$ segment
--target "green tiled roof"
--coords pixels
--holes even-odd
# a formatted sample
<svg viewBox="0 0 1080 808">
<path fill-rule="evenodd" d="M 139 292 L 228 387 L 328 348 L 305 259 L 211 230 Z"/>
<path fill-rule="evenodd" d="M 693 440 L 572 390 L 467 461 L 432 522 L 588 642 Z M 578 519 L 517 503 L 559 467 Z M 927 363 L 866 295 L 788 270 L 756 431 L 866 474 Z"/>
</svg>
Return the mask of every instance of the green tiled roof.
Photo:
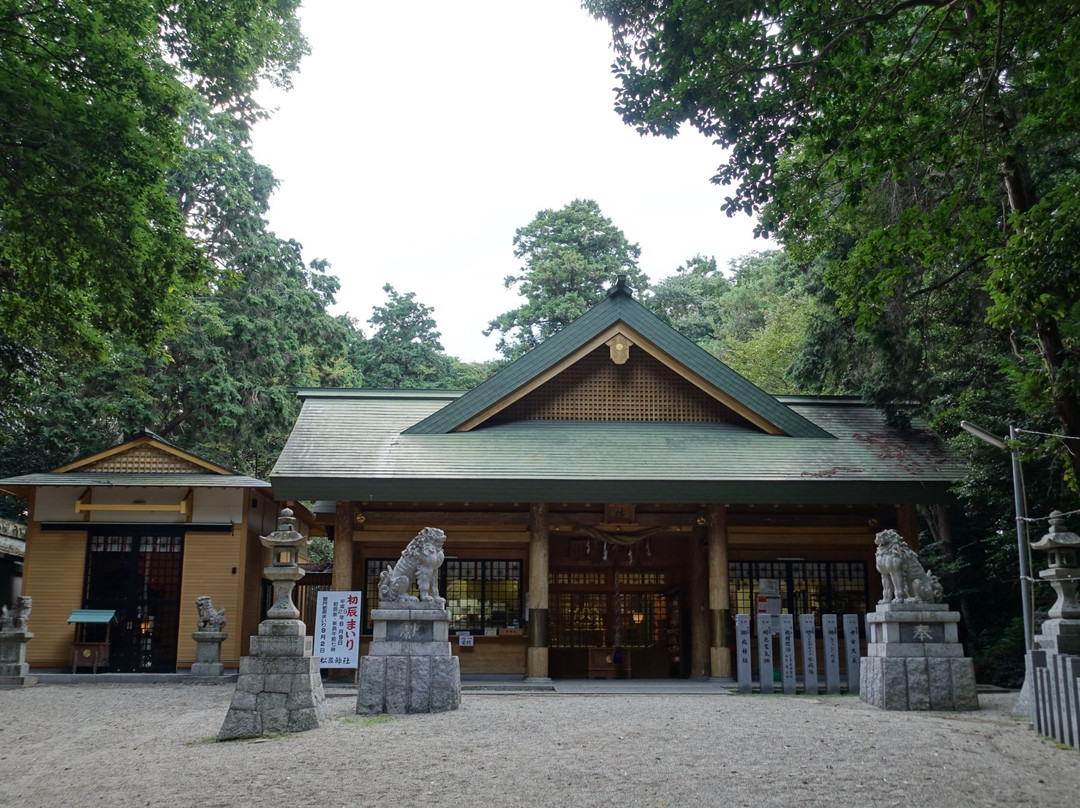
<svg viewBox="0 0 1080 808">
<path fill-rule="evenodd" d="M 269 488 L 271 483 L 243 475 L 185 472 L 66 472 L 62 473 L 44 472 L 0 479 L 0 490 L 9 487 L 48 486 L 73 486 L 78 487 L 101 486 L 118 487 L 209 488 Z"/>
<path fill-rule="evenodd" d="M 426 391 L 304 390 L 302 412 L 270 478 L 276 494 L 285 499 L 309 500 L 455 502 L 594 502 L 840 504 L 949 502 L 948 486 L 963 475 L 962 465 L 923 424 L 903 433 L 887 427 L 880 413 L 852 400 L 767 397 L 791 417 L 788 424 L 806 423 L 800 434 L 815 436 L 770 435 L 750 426 L 704 423 L 583 421 L 530 421 L 478 428 L 467 432 L 420 432 L 408 428 L 446 412 L 470 394 Z"/>
<path fill-rule="evenodd" d="M 615 324 L 624 323 L 650 342 L 665 355 L 773 425 L 779 431 L 789 436 L 819 438 L 828 436 L 818 426 L 802 417 L 728 367 L 665 323 L 635 300 L 625 288 L 617 287 L 611 291 L 606 299 L 537 347 L 449 405 L 408 428 L 408 434 L 434 434 L 450 432 L 536 378 Z"/>
</svg>

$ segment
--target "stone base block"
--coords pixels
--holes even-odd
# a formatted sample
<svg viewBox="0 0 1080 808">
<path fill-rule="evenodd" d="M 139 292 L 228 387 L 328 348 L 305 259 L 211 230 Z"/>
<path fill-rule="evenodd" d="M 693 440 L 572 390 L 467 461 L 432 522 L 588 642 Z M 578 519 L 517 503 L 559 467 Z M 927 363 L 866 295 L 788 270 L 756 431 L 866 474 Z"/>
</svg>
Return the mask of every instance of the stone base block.
<svg viewBox="0 0 1080 808">
<path fill-rule="evenodd" d="M 6 688 L 27 687 L 36 685 L 38 681 L 37 677 L 25 675 L 11 676 L 4 675 L 0 672 L 0 688 Z"/>
<path fill-rule="evenodd" d="M 456 709 L 460 706 L 461 692 L 459 660 L 453 656 L 380 656 L 364 656 L 361 660 L 356 713 L 361 715 L 442 712 Z"/>
<path fill-rule="evenodd" d="M 240 661 L 240 673 L 229 710 L 218 736 L 219 741 L 249 738 L 315 729 L 329 717 L 320 675 L 320 658 L 309 657 L 243 657 Z"/>
<path fill-rule="evenodd" d="M 211 662 L 194 662 L 191 667 L 191 675 L 201 677 L 218 677 L 223 675 L 224 669 L 223 664 L 219 662 L 215 663 Z"/>
<path fill-rule="evenodd" d="M 260 658 L 285 657 L 300 658 L 304 656 L 305 646 L 305 636 L 267 636 L 257 635 L 250 638 L 250 651 L 252 656 Z"/>
<path fill-rule="evenodd" d="M 861 660 L 860 677 L 860 700 L 882 709 L 904 711 L 965 711 L 978 709 L 973 663 L 970 658 L 926 657 L 866 657 Z"/>
</svg>

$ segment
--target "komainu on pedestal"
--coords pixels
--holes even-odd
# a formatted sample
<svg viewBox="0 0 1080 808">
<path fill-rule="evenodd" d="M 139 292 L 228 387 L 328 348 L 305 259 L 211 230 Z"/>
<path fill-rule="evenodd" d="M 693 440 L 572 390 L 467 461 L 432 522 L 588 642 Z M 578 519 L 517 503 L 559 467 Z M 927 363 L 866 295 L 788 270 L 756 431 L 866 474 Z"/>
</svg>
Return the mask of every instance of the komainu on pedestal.
<svg viewBox="0 0 1080 808">
<path fill-rule="evenodd" d="M 860 699 L 878 708 L 893 710 L 978 710 L 973 661 L 965 656 L 958 637 L 959 614 L 942 602 L 943 590 L 936 576 L 923 568 L 915 554 L 895 530 L 885 530 L 876 535 L 877 554 L 876 565 L 882 577 L 883 596 L 874 613 L 867 615 L 867 655 L 860 662 Z"/>
<path fill-rule="evenodd" d="M 437 528 L 425 527 L 406 547 L 397 563 L 381 573 L 378 608 L 372 610 L 373 638 L 368 653 L 360 662 L 356 713 L 360 714 L 441 712 L 456 709 L 460 704 L 460 672 L 458 659 L 452 655 L 449 639 L 449 613 L 438 591 L 438 571 L 444 561 L 445 532 Z M 414 584 L 418 594 L 411 594 Z"/>
</svg>

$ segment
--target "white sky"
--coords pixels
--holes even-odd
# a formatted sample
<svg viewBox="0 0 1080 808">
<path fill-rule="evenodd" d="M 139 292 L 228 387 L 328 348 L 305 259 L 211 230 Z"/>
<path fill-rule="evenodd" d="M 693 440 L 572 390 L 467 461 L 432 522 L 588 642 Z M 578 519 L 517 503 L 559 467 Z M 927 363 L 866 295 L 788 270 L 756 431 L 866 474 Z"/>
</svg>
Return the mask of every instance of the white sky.
<svg viewBox="0 0 1080 808">
<path fill-rule="evenodd" d="M 255 128 L 253 152 L 281 181 L 268 217 L 277 235 L 302 242 L 306 259 L 326 258 L 342 285 L 335 312 L 354 315 L 368 334 L 372 307 L 385 303 L 385 282 L 433 308 L 446 352 L 468 362 L 496 358 L 495 338 L 481 335 L 489 320 L 522 302 L 502 281 L 522 263 L 513 256 L 512 237 L 544 208 L 558 209 L 576 198 L 595 199 L 605 215 L 642 249 L 640 265 L 654 283 L 697 253 L 715 256 L 722 268 L 731 259 L 772 245 L 752 237 L 753 221 L 745 216 L 730 220 L 720 209 L 727 190 L 708 181 L 723 158 L 721 150 L 690 129 L 673 140 L 640 136 L 615 113 L 609 28 L 580 9 L 580 0 L 415 0 L 409 3 L 379 3 L 356 0 L 307 0 L 300 17 L 312 49 L 288 94 L 266 91 L 260 99 L 275 115 Z"/>
</svg>

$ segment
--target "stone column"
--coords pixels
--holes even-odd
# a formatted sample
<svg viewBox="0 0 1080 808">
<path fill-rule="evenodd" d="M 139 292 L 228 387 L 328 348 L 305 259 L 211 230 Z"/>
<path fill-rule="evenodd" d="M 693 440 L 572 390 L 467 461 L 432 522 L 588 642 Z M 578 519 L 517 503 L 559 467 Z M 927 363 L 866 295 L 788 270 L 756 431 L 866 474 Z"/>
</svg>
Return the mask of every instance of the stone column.
<svg viewBox="0 0 1080 808">
<path fill-rule="evenodd" d="M 711 676 L 716 677 L 730 678 L 732 674 L 730 616 L 726 506 L 720 505 L 710 505 L 707 509 L 707 530 L 709 585 L 710 649 Z"/>
<path fill-rule="evenodd" d="M 221 660 L 221 645 L 228 635 L 222 631 L 200 630 L 192 633 L 192 637 L 197 643 L 196 659 L 191 668 L 191 675 L 197 677 L 220 677 L 224 670 Z"/>
<path fill-rule="evenodd" d="M 527 679 L 545 681 L 549 679 L 548 654 L 549 579 L 549 509 L 547 503 L 532 503 L 530 507 L 529 584 L 528 594 L 529 602 L 528 638 L 526 667 Z"/>
<path fill-rule="evenodd" d="M 28 675 L 29 667 L 26 661 L 26 643 L 35 636 L 28 631 L 28 620 L 32 607 L 32 598 L 28 596 L 19 596 L 11 610 L 5 605 L 0 608 L 0 687 L 17 687 L 30 686 L 37 683 L 37 678 Z"/>
<path fill-rule="evenodd" d="M 0 687 L 17 687 L 30 686 L 37 683 L 37 678 L 29 675 L 29 667 L 26 661 L 26 643 L 33 638 L 35 634 L 22 630 L 1 630 L 0 635 Z"/>
</svg>

